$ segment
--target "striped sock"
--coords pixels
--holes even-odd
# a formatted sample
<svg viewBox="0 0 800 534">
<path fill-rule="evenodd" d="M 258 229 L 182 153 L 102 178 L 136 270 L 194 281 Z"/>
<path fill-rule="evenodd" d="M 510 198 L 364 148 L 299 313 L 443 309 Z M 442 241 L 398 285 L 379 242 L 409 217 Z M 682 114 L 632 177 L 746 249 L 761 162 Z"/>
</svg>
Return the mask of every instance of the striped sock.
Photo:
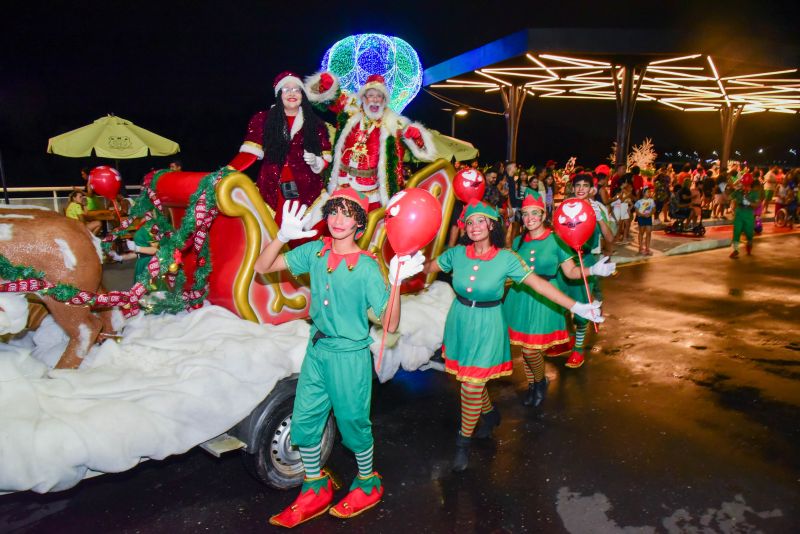
<svg viewBox="0 0 800 534">
<path fill-rule="evenodd" d="M 581 321 L 576 323 L 576 335 L 575 350 L 583 355 L 584 349 L 584 342 L 586 334 L 589 324 L 588 322 Z"/>
<path fill-rule="evenodd" d="M 481 398 L 481 413 L 484 414 L 489 412 L 493 410 L 494 408 L 489 395 L 488 390 L 489 389 L 484 386 Z"/>
<path fill-rule="evenodd" d="M 525 376 L 527 383 L 531 384 L 535 382 L 535 377 L 533 373 L 533 369 L 529 361 L 530 354 L 530 350 L 524 347 L 522 348 L 523 364 L 523 368 Z"/>
<path fill-rule="evenodd" d="M 530 377 L 528 381 L 530 383 L 544 381 L 544 375 L 545 365 L 542 351 L 538 350 L 523 350 L 523 357 L 527 368 L 530 372 L 526 374 L 526 378 Z"/>
<path fill-rule="evenodd" d="M 486 384 L 475 384 L 467 382 L 461 382 L 461 435 L 465 437 L 471 437 L 473 433 L 481 412 L 482 402 L 482 394 Z"/>
<path fill-rule="evenodd" d="M 299 452 L 305 469 L 305 474 L 306 478 L 318 478 L 321 474 L 321 443 L 313 447 L 298 447 Z"/>
<path fill-rule="evenodd" d="M 358 467 L 359 475 L 363 478 L 370 477 L 373 473 L 373 458 L 374 444 L 366 450 L 355 454 Z"/>
</svg>

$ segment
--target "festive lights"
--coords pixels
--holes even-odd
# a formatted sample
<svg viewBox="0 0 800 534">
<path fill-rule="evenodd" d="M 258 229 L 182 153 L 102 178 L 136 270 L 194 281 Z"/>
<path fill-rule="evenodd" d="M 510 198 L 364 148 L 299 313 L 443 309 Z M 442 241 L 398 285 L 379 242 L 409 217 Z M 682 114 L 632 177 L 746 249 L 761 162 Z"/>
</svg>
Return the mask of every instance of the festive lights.
<svg viewBox="0 0 800 534">
<path fill-rule="evenodd" d="M 378 34 L 357 34 L 345 38 L 337 42 L 327 50 L 322 60 L 322 70 L 331 71 L 339 77 L 342 88 L 354 93 L 366 82 L 367 77 L 373 74 L 381 74 L 385 79 L 387 88 L 391 95 L 389 105 L 394 111 L 401 112 L 417 94 L 421 86 L 423 70 L 416 51 L 405 41 L 399 38 Z"/>
<path fill-rule="evenodd" d="M 721 75 L 720 65 L 709 55 L 696 54 L 660 59 L 635 70 L 635 83 L 642 80 L 637 100 L 650 101 L 683 111 L 716 111 L 723 107 L 741 107 L 743 113 L 773 112 L 791 114 L 800 113 L 800 79 L 796 78 L 797 68 L 765 72 L 742 72 L 738 65 L 732 73 L 730 64 L 725 76 Z M 614 76 L 621 82 L 625 67 L 591 59 L 527 52 L 519 65 L 485 68 L 474 72 L 475 76 L 466 75 L 433 85 L 432 88 L 468 88 L 491 92 L 513 85 L 522 85 L 528 94 L 546 98 L 615 100 Z"/>
</svg>

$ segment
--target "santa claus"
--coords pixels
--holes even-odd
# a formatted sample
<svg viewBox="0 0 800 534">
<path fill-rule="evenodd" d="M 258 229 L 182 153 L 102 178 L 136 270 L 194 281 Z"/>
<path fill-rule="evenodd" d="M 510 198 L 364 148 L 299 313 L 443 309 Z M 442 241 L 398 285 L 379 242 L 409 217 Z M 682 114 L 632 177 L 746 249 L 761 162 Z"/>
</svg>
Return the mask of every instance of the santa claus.
<svg viewBox="0 0 800 534">
<path fill-rule="evenodd" d="M 388 106 L 390 95 L 382 75 L 371 75 L 355 96 L 344 91 L 340 86 L 338 78 L 330 72 L 320 72 L 305 79 L 305 91 L 313 105 L 321 109 L 328 109 L 337 114 L 337 127 L 333 145 L 333 160 L 327 185 L 328 194 L 343 186 L 352 187 L 368 197 L 370 210 L 387 204 L 391 196 L 403 187 L 403 161 L 405 150 L 409 149 L 417 160 L 431 161 L 437 158 L 431 134 L 420 123 L 415 123 L 391 110 Z"/>
<path fill-rule="evenodd" d="M 328 165 L 331 160 L 331 147 L 329 135 L 325 124 L 314 112 L 303 91 L 303 85 L 299 76 L 291 72 L 283 72 L 274 79 L 273 87 L 277 103 L 268 110 L 258 111 L 250 120 L 245 138 L 239 153 L 229 164 L 232 168 L 242 171 L 250 166 L 257 160 L 264 160 L 259 172 L 257 184 L 263 198 L 272 207 L 279 219 L 285 200 L 297 200 L 302 204 L 310 204 L 321 194 L 323 183 L 320 174 Z"/>
</svg>

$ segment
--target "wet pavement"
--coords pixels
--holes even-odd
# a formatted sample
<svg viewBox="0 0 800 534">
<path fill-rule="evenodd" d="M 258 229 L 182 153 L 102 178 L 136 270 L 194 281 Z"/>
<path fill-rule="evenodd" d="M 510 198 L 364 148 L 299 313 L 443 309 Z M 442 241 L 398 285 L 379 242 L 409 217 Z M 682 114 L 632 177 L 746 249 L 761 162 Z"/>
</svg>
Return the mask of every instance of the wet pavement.
<svg viewBox="0 0 800 534">
<path fill-rule="evenodd" d="M 569 532 L 573 533 L 722 532 L 800 533 L 800 255 L 800 235 L 757 240 L 753 256 L 730 261 L 727 248 L 624 265 L 603 287 L 607 318 L 582 369 L 565 369 L 562 358 L 548 359 L 547 373 L 552 381 L 544 419 L 539 421 L 520 403 L 525 387 L 518 358 L 513 376 L 490 382 L 490 393 L 504 417 L 494 439 L 474 445 L 469 471 L 458 475 L 449 472 L 458 418 L 456 384 L 449 376 L 433 371 L 401 374 L 374 390 L 373 419 L 376 442 L 376 466 L 385 479 L 386 495 L 380 506 L 346 522 L 325 515 L 299 528 L 300 532 Z M 72 490 L 46 495 L 28 493 L 0 496 L 0 532 L 273 532 L 266 519 L 294 500 L 295 492 L 266 489 L 247 475 L 235 453 L 217 460 L 196 449 L 180 457 L 146 463 L 128 472 L 84 481 Z M 328 464 L 347 486 L 355 471 L 354 458 L 338 443 Z"/>
</svg>

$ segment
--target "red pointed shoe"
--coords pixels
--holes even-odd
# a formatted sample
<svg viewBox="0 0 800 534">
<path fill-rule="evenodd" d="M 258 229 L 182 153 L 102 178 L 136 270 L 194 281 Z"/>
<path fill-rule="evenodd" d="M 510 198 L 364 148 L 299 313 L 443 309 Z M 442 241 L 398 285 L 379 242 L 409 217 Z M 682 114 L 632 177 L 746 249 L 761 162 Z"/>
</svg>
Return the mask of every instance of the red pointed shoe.
<svg viewBox="0 0 800 534">
<path fill-rule="evenodd" d="M 299 495 L 292 504 L 281 512 L 271 517 L 269 523 L 273 525 L 291 528 L 325 513 L 330 507 L 333 497 L 333 491 L 338 488 L 327 472 L 323 471 L 323 475 L 317 478 L 305 479 Z"/>
<path fill-rule="evenodd" d="M 572 337 L 570 337 L 568 342 L 552 346 L 544 350 L 544 352 L 546 357 L 554 357 L 563 356 L 569 353 L 573 348 L 576 340 Z"/>
<path fill-rule="evenodd" d="M 379 503 L 385 490 L 380 481 L 380 475 L 376 472 L 371 476 L 364 478 L 358 476 L 351 486 L 351 491 L 340 502 L 330 509 L 330 514 L 336 517 L 346 519 L 354 517 L 375 506 Z"/>
<path fill-rule="evenodd" d="M 577 368 L 581 367 L 584 363 L 584 358 L 582 354 L 577 351 L 573 351 L 567 360 L 565 364 L 568 368 Z"/>
</svg>

